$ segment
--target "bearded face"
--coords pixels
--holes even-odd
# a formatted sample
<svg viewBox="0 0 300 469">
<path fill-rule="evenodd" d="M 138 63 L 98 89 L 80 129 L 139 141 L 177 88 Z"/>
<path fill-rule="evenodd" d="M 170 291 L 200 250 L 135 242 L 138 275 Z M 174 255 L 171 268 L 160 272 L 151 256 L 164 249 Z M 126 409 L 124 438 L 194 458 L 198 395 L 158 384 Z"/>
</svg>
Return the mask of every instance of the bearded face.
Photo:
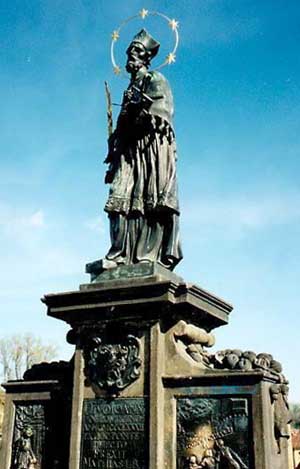
<svg viewBox="0 0 300 469">
<path fill-rule="evenodd" d="M 141 43 L 137 42 L 133 42 L 129 47 L 127 50 L 127 55 L 128 57 L 126 65 L 126 69 L 128 73 L 133 74 L 137 73 L 137 72 L 141 67 L 146 66 L 146 67 L 149 65 L 150 59 L 149 53 Z"/>
</svg>

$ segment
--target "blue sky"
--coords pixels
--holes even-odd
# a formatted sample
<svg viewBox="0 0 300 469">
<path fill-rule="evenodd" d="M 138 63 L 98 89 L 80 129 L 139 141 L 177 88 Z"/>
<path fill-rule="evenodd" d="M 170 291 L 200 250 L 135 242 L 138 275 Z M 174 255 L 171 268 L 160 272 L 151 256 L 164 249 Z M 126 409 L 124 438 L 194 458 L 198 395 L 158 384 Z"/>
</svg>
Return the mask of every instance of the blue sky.
<svg viewBox="0 0 300 469">
<path fill-rule="evenodd" d="M 196 283 L 235 304 L 229 325 L 216 331 L 217 349 L 233 347 L 270 352 L 282 363 L 291 384 L 291 400 L 298 401 L 300 395 L 299 368 L 300 344 L 299 276 L 300 200 L 299 176 L 300 164 L 300 55 L 300 3 L 296 0 L 194 0 L 168 1 L 34 0 L 0 0 L 0 97 L 1 101 L 0 122 L 1 147 L 0 170 L 0 255 L 2 266 L 0 272 L 1 336 L 30 331 L 60 345 L 60 357 L 67 358 L 73 351 L 65 342 L 66 326 L 46 316 L 45 308 L 39 299 L 45 293 L 72 290 L 89 279 L 84 273 L 85 263 L 102 257 L 108 249 L 108 224 L 103 210 L 107 189 L 103 183 L 105 168 L 102 163 L 106 152 L 106 113 L 103 86 L 104 79 L 109 81 L 115 103 L 119 102 L 126 81 L 113 75 L 109 55 L 110 33 L 126 18 L 144 8 L 161 11 L 180 22 L 180 43 L 175 64 L 163 69 L 173 88 L 176 105 L 175 125 L 179 157 L 178 167 L 181 210 L 181 234 L 185 258 L 176 270 L 188 281 Z M 168 52 L 173 43 L 169 28 L 150 21 L 145 25 L 162 43 L 162 54 Z M 140 21 L 125 29 L 117 50 L 117 58 L 121 63 L 128 39 L 143 26 Z"/>
</svg>

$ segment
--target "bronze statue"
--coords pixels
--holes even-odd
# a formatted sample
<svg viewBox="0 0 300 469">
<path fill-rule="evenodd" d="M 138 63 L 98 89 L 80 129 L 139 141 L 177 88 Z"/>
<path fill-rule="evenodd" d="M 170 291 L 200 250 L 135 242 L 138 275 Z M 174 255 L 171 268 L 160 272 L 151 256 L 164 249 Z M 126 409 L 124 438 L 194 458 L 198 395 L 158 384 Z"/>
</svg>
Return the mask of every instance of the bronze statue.
<svg viewBox="0 0 300 469">
<path fill-rule="evenodd" d="M 199 457 L 198 459 L 196 455 L 192 455 L 187 459 L 186 464 L 186 469 L 201 469 L 201 467 L 199 461 Z"/>
<path fill-rule="evenodd" d="M 238 454 L 228 446 L 227 447 L 222 439 L 217 439 L 215 447 L 216 456 L 216 460 L 219 465 L 220 469 L 224 466 L 229 469 L 249 469 L 244 463 Z"/>
<path fill-rule="evenodd" d="M 179 209 L 177 191 L 176 162 L 176 144 L 172 121 L 173 111 L 173 98 L 168 82 L 162 74 L 156 71 L 149 71 L 150 62 L 158 52 L 160 44 L 143 28 L 134 38 L 127 50 L 127 59 L 126 70 L 132 76 L 129 85 L 125 92 L 116 128 L 109 139 L 109 149 L 106 162 L 109 166 L 104 181 L 110 185 L 109 196 L 105 206 L 110 222 L 111 246 L 103 262 L 103 268 L 111 268 L 123 264 L 127 265 L 143 262 L 158 262 L 171 271 L 182 258 L 182 253 L 179 238 Z"/>
<path fill-rule="evenodd" d="M 216 461 L 212 449 L 207 449 L 204 454 L 204 456 L 202 460 L 201 461 L 200 468 L 203 469 L 216 469 Z"/>
<path fill-rule="evenodd" d="M 37 464 L 37 460 L 34 454 L 31 444 L 31 439 L 33 432 L 30 427 L 25 427 L 22 432 L 22 434 L 16 442 L 16 446 L 14 458 L 13 463 L 13 469 L 35 469 Z"/>
</svg>

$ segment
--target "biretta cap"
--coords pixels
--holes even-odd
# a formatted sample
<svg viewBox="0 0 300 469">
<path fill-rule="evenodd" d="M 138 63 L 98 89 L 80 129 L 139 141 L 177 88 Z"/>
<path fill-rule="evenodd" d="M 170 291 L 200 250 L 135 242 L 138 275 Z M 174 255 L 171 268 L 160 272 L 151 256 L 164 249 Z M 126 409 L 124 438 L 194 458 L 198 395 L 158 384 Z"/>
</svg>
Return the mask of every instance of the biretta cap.
<svg viewBox="0 0 300 469">
<path fill-rule="evenodd" d="M 145 48 L 151 54 L 151 58 L 155 57 L 158 52 L 160 45 L 160 43 L 155 40 L 144 28 L 140 32 L 135 35 L 131 43 L 141 43 Z"/>
</svg>

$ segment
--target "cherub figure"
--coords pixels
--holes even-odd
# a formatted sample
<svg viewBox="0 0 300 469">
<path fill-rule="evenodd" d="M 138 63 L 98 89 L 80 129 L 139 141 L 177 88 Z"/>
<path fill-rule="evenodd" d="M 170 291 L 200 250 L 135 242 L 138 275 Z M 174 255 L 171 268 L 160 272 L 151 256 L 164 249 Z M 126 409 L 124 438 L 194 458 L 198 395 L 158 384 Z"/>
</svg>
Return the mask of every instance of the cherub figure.
<svg viewBox="0 0 300 469">
<path fill-rule="evenodd" d="M 207 449 L 204 454 L 204 456 L 201 462 L 200 467 L 200 468 L 211 469 L 216 469 L 216 462 L 215 458 L 213 454 L 213 450 L 211 449 Z"/>
</svg>

